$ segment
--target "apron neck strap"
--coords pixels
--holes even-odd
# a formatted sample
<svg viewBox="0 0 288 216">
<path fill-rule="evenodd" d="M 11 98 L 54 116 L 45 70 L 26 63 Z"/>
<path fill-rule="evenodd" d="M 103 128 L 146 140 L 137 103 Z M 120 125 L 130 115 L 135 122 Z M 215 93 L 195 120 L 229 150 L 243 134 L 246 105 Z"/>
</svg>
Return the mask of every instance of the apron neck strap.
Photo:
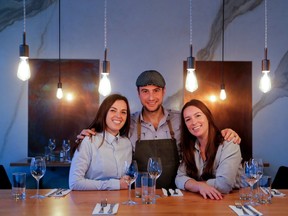
<svg viewBox="0 0 288 216">
<path fill-rule="evenodd" d="M 137 137 L 138 139 L 136 140 L 140 141 L 141 139 L 141 123 L 140 114 L 139 116 L 137 126 Z M 175 139 L 175 133 L 174 133 L 170 119 L 169 119 L 165 122 L 167 122 L 169 129 L 170 134 L 172 139 Z"/>
</svg>

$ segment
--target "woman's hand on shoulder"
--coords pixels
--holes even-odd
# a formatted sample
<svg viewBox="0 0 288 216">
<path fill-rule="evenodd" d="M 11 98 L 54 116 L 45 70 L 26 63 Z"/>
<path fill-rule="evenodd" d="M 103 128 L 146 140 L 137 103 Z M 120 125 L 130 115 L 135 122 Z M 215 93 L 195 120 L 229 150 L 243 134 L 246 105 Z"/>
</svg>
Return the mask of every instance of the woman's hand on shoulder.
<svg viewBox="0 0 288 216">
<path fill-rule="evenodd" d="M 95 129 L 93 128 L 91 129 L 83 129 L 80 134 L 77 135 L 77 138 L 75 142 L 78 143 L 82 142 L 82 141 L 85 137 L 86 136 L 92 137 L 91 136 L 96 134 Z"/>
<path fill-rule="evenodd" d="M 241 140 L 241 139 L 237 133 L 231 129 L 229 128 L 225 129 L 224 128 L 221 132 L 222 136 L 223 136 L 224 140 L 229 141 L 229 142 L 232 141 L 236 144 L 240 144 Z"/>
</svg>

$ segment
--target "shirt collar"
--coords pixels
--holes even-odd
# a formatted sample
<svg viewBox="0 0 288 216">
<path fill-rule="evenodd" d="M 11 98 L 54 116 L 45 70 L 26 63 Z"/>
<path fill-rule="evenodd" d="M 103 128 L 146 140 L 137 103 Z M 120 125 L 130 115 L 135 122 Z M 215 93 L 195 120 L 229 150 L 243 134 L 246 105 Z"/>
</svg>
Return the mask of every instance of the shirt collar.
<svg viewBox="0 0 288 216">
<path fill-rule="evenodd" d="M 199 151 L 200 151 L 199 141 L 197 139 L 195 142 L 195 149 Z"/>
<path fill-rule="evenodd" d="M 107 143 L 112 144 L 114 142 L 119 140 L 120 136 L 118 133 L 116 136 L 115 136 L 110 133 L 107 131 L 105 131 L 105 141 L 106 139 Z"/>
</svg>

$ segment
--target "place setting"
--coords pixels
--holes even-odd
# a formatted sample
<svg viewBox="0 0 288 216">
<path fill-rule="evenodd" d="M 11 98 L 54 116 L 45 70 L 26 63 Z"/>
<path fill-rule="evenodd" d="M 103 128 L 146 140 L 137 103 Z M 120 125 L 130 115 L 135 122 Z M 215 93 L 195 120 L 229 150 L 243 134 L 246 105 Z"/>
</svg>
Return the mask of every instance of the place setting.
<svg viewBox="0 0 288 216">
<path fill-rule="evenodd" d="M 256 159 L 254 158 L 244 162 L 243 171 L 244 171 L 241 176 L 241 187 L 239 190 L 239 201 L 235 201 L 235 205 L 228 205 L 237 215 L 250 215 L 259 216 L 263 214 L 254 207 L 263 204 L 272 204 L 271 185 L 271 177 L 267 176 L 263 176 L 263 168 L 264 168 L 263 164 L 262 159 Z M 262 188 L 265 193 L 262 192 L 261 188 Z"/>
<path fill-rule="evenodd" d="M 242 205 L 242 203 L 240 202 L 235 202 L 235 205 L 229 205 L 229 206 L 237 215 L 242 216 L 250 215 L 255 216 L 259 216 L 264 215 L 252 206 L 250 205 Z"/>
<path fill-rule="evenodd" d="M 92 215 L 112 215 L 117 213 L 119 207 L 119 203 L 108 203 L 108 200 L 106 199 L 104 200 L 103 200 L 99 203 L 97 203 L 93 210 Z"/>
<path fill-rule="evenodd" d="M 163 195 L 168 197 L 171 196 L 183 196 L 183 194 L 180 189 L 176 188 L 172 189 L 173 188 L 162 188 Z"/>
<path fill-rule="evenodd" d="M 53 189 L 46 194 L 45 193 L 45 197 L 63 197 L 70 193 L 72 191 L 69 189 L 60 188 L 57 188 Z"/>
</svg>

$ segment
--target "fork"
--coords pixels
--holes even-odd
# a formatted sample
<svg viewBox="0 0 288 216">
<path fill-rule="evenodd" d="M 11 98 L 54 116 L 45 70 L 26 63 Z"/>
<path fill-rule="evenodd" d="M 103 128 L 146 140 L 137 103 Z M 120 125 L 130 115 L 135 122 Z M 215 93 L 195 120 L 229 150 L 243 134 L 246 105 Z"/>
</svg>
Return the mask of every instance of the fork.
<svg viewBox="0 0 288 216">
<path fill-rule="evenodd" d="M 178 195 L 177 189 L 174 189 L 173 195 Z"/>
<path fill-rule="evenodd" d="M 63 192 L 67 189 L 59 189 L 56 193 L 55 195 L 62 195 L 62 191 Z"/>
<path fill-rule="evenodd" d="M 242 210 L 243 214 L 245 215 L 249 215 L 249 213 L 248 212 L 242 204 L 238 202 L 235 202 L 235 207 Z"/>
<path fill-rule="evenodd" d="M 279 190 L 273 189 L 271 190 L 273 191 L 275 195 L 280 195 L 282 193 L 278 191 Z"/>
<path fill-rule="evenodd" d="M 114 213 L 113 212 L 114 207 L 116 204 L 117 203 L 112 203 L 111 202 L 110 207 L 107 213 L 110 214 Z"/>
<path fill-rule="evenodd" d="M 51 197 L 58 193 L 58 192 L 62 190 L 61 188 L 57 188 L 56 190 L 48 195 L 48 197 Z"/>
<path fill-rule="evenodd" d="M 100 208 L 99 214 L 100 214 L 104 213 L 104 209 L 107 205 L 107 197 L 106 199 L 101 201 L 100 206 L 101 204 L 101 210 Z"/>
</svg>

